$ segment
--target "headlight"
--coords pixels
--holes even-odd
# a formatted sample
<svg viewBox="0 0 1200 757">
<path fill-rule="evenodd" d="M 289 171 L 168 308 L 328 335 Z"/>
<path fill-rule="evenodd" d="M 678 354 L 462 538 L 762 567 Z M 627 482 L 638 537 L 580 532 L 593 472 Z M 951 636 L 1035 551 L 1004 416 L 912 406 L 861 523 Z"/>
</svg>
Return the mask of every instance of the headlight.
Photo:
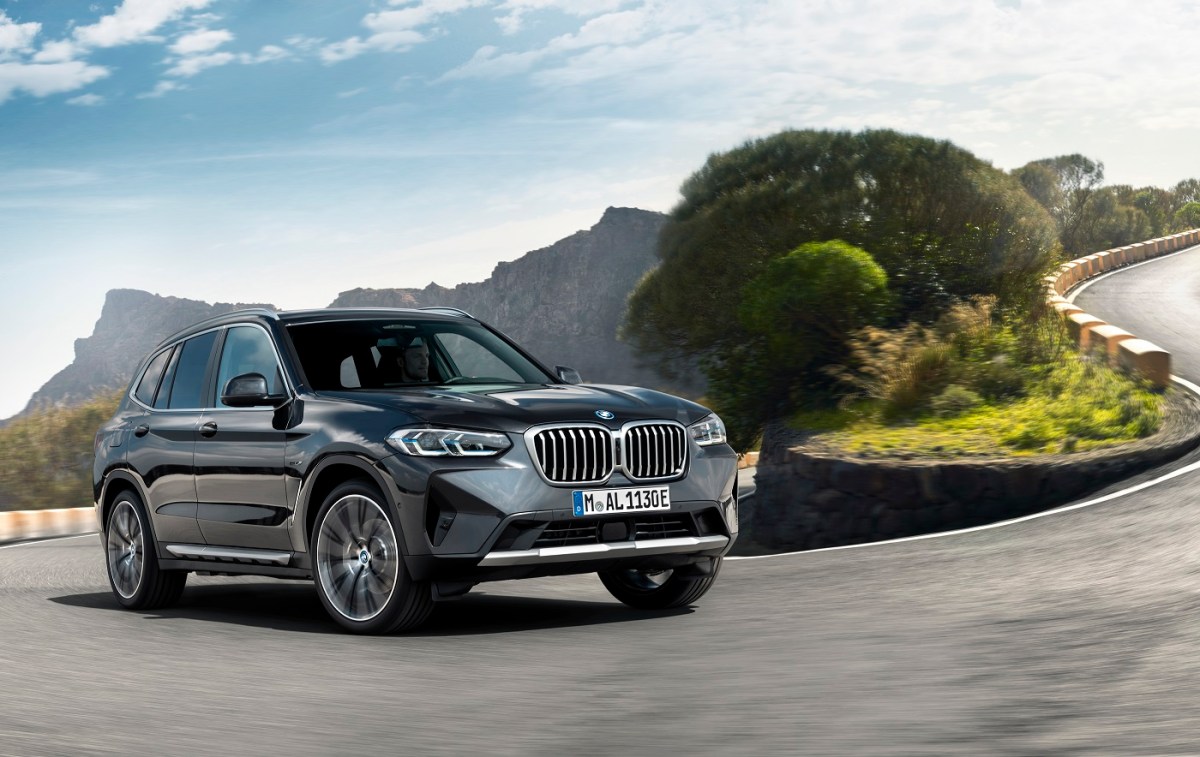
<svg viewBox="0 0 1200 757">
<path fill-rule="evenodd" d="M 511 442 L 505 434 L 446 429 L 417 428 L 396 430 L 387 437 L 387 441 L 402 453 L 415 456 L 492 456 L 511 448 Z"/>
<path fill-rule="evenodd" d="M 711 414 L 689 428 L 690 435 L 701 446 L 709 446 L 726 442 L 726 429 L 719 417 L 714 414 Z"/>
</svg>

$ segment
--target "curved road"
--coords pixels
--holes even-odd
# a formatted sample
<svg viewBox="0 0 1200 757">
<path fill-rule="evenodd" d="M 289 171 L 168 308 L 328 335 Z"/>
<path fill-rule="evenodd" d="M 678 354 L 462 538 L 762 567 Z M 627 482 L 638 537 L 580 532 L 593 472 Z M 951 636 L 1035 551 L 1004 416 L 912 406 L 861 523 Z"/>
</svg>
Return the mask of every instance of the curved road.
<svg viewBox="0 0 1200 757">
<path fill-rule="evenodd" d="M 441 605 L 428 627 L 413 635 L 361 639 L 336 632 L 309 585 L 255 579 L 191 578 L 180 607 L 156 614 L 120 611 L 107 590 L 97 535 L 0 549 L 0 755 L 160 754 L 378 754 L 599 755 L 604 754 L 1163 755 L 1200 753 L 1200 509 L 1200 471 L 1097 505 L 981 531 L 886 545 L 727 562 L 716 588 L 694 608 L 664 615 L 632 611 L 612 601 L 594 576 L 486 585 L 456 603 Z M 1200 382 L 1200 350 L 1177 325 L 1200 320 L 1200 254 L 1188 252 L 1096 282 L 1079 298 L 1084 307 L 1166 347 L 1176 355 L 1176 373 Z M 1137 478 L 1148 481 L 1196 460 L 1195 456 Z"/>
</svg>

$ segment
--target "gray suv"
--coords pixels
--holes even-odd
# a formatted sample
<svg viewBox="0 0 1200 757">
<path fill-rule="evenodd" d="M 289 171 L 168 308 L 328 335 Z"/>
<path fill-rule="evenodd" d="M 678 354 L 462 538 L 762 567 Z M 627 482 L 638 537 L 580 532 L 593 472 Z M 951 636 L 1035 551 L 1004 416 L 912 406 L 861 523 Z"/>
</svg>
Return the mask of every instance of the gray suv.
<svg viewBox="0 0 1200 757">
<path fill-rule="evenodd" d="M 693 603 L 709 590 L 738 532 L 736 459 L 719 418 L 698 404 L 659 392 L 627 386 L 584 385 L 569 367 L 549 370 L 498 331 L 456 309 L 283 311 L 245 310 L 207 320 L 166 339 L 140 366 L 114 417 L 97 433 L 93 491 L 108 574 L 117 602 L 131 609 L 161 608 L 180 599 L 188 572 L 311 580 L 329 616 L 350 632 L 383 633 L 414 628 L 427 618 L 435 602 L 464 594 L 481 581 L 595 572 L 615 598 L 637 608 L 667 608 Z"/>
</svg>

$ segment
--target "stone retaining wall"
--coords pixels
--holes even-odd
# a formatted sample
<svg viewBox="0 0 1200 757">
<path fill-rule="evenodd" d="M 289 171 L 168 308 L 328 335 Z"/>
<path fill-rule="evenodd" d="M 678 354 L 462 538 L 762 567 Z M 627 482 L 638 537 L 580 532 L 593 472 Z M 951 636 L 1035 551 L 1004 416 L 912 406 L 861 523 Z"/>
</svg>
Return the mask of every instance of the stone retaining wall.
<svg viewBox="0 0 1200 757">
<path fill-rule="evenodd" d="M 777 426 L 767 429 L 756 475 L 757 491 L 740 512 L 744 537 L 772 551 L 808 549 L 859 543 L 978 525 L 1045 510 L 1153 466 L 1175 459 L 1200 444 L 1200 398 L 1184 390 L 1168 392 L 1164 425 L 1156 435 L 1126 445 L 1085 453 L 994 459 L 940 460 L 869 460 L 834 456 L 793 446 L 796 433 Z"/>
</svg>

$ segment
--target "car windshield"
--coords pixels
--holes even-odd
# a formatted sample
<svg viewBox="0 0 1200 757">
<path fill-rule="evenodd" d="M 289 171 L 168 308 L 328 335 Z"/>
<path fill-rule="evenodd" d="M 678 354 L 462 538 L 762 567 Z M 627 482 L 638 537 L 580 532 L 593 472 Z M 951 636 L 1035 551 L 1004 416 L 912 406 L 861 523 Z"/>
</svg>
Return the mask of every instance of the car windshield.
<svg viewBox="0 0 1200 757">
<path fill-rule="evenodd" d="M 525 384 L 554 382 L 553 378 L 494 333 L 474 322 L 393 318 L 389 319 L 360 319 L 291 324 L 287 329 L 309 384 L 317 390 L 377 389 L 410 386 L 460 384 Z"/>
</svg>

